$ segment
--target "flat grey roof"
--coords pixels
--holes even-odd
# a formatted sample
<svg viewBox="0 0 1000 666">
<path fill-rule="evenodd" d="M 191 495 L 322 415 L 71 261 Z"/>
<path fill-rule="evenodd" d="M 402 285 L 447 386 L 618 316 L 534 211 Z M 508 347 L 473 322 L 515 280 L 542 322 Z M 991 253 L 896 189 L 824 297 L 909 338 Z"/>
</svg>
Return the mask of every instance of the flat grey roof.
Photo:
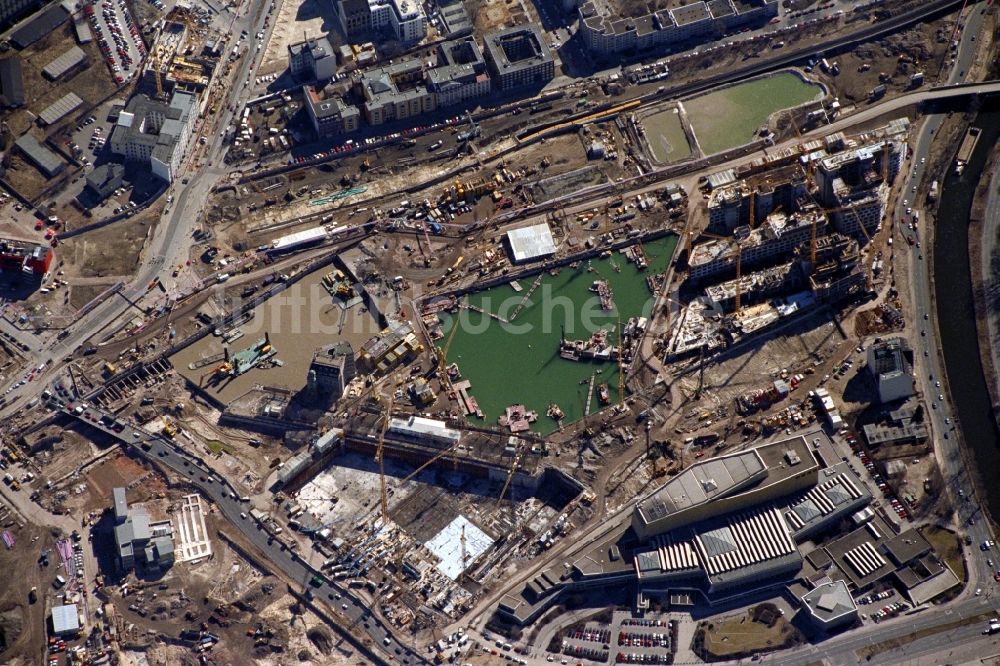
<svg viewBox="0 0 1000 666">
<path fill-rule="evenodd" d="M 51 32 L 57 27 L 69 19 L 70 14 L 60 3 L 50 7 L 13 32 L 11 36 L 11 41 L 18 49 L 23 49 L 33 44 Z"/>
<path fill-rule="evenodd" d="M 539 224 L 512 230 L 507 233 L 507 237 L 515 263 L 552 255 L 557 251 L 551 232 L 547 223 Z"/>
<path fill-rule="evenodd" d="M 58 155 L 43 145 L 33 136 L 29 134 L 25 134 L 16 141 L 15 143 L 39 169 L 49 176 L 55 175 L 63 168 L 64 162 Z"/>
<path fill-rule="evenodd" d="M 20 59 L 14 55 L 0 60 L 0 102 L 3 106 L 14 107 L 22 106 L 25 102 L 22 65 Z"/>
<path fill-rule="evenodd" d="M 57 635 L 65 635 L 79 631 L 80 627 L 78 611 L 76 603 L 57 606 L 52 608 L 52 615 L 53 633 Z"/>
<path fill-rule="evenodd" d="M 125 520 L 128 516 L 128 508 L 126 496 L 126 491 L 124 487 L 115 487 L 113 490 L 113 509 L 116 520 Z"/>
<path fill-rule="evenodd" d="M 71 91 L 45 109 L 38 116 L 44 124 L 51 125 L 70 113 L 84 103 L 83 100 L 77 95 Z"/>
<path fill-rule="evenodd" d="M 830 622 L 840 617 L 851 614 L 857 611 L 857 607 L 847 585 L 841 579 L 822 584 L 805 594 L 802 598 L 803 604 L 808 608 L 810 613 L 825 622 Z"/>
<path fill-rule="evenodd" d="M 766 465 L 756 449 L 698 462 L 674 477 L 653 494 L 636 504 L 646 522 L 652 522 L 671 514 L 727 495 L 741 488 L 766 472 Z"/>
<path fill-rule="evenodd" d="M 914 529 L 910 529 L 885 542 L 884 549 L 898 565 L 902 565 L 920 556 L 933 548 L 924 536 Z"/>
<path fill-rule="evenodd" d="M 86 56 L 83 50 L 78 46 L 74 46 L 47 64 L 43 69 L 43 74 L 53 79 L 59 78 L 71 69 L 85 60 Z"/>
</svg>

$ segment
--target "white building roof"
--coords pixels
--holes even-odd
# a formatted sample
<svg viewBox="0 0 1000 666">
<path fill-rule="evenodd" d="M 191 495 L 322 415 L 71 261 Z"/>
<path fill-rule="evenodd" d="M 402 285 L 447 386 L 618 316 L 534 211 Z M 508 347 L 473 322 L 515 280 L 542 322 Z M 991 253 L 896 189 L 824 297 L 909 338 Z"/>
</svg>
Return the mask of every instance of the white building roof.
<svg viewBox="0 0 1000 666">
<path fill-rule="evenodd" d="M 513 262 L 523 262 L 555 254 L 556 248 L 548 223 L 541 223 L 531 226 L 512 230 L 507 233 L 507 238 L 512 252 Z"/>
<path fill-rule="evenodd" d="M 494 540 L 463 516 L 459 515 L 440 532 L 424 545 L 441 560 L 436 568 L 451 580 L 457 580 L 461 573 L 475 562 L 477 558 L 494 544 Z M 464 532 L 464 552 L 465 558 L 463 562 L 463 534 Z"/>
<path fill-rule="evenodd" d="M 426 436 L 454 442 L 458 442 L 461 436 L 461 432 L 446 426 L 445 422 L 416 416 L 405 418 L 391 418 L 389 428 L 390 432 L 417 437 Z"/>
<path fill-rule="evenodd" d="M 57 635 L 62 635 L 74 633 L 79 631 L 80 627 L 78 611 L 76 603 L 52 607 L 52 615 L 53 633 Z"/>
</svg>

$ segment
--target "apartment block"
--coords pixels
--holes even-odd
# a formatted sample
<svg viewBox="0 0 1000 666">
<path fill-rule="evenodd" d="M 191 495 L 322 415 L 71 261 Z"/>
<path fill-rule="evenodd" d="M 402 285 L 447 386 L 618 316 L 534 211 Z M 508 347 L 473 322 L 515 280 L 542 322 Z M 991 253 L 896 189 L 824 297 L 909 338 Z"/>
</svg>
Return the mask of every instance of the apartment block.
<svg viewBox="0 0 1000 666">
<path fill-rule="evenodd" d="M 495 90 L 504 92 L 528 86 L 540 87 L 555 77 L 555 65 L 552 55 L 539 27 L 532 24 L 497 31 L 487 34 L 485 38 L 485 55 Z"/>
</svg>

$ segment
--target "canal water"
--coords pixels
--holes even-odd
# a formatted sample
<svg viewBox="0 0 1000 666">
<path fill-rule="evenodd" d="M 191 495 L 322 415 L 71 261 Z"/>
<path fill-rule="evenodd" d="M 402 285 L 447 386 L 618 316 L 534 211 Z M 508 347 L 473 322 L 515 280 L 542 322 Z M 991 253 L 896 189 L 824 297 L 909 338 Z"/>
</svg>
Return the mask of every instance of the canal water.
<svg viewBox="0 0 1000 666">
<path fill-rule="evenodd" d="M 982 134 L 962 177 L 957 177 L 951 167 L 942 188 L 935 243 L 934 268 L 937 314 L 942 348 L 952 397 L 958 419 L 981 476 L 991 516 L 1000 518 L 1000 469 L 997 464 L 1000 446 L 993 409 L 981 365 L 971 285 L 968 224 L 971 205 L 977 183 L 991 149 L 1000 136 L 1000 103 L 995 102 L 979 113 L 974 125 L 982 129 Z M 1000 276 L 987 276 L 995 280 Z"/>
<path fill-rule="evenodd" d="M 750 142 L 772 114 L 783 109 L 795 107 L 818 98 L 824 93 L 822 87 L 804 80 L 795 73 L 785 71 L 732 86 L 687 100 L 683 102 L 689 119 L 704 155 L 712 155 Z"/>
<path fill-rule="evenodd" d="M 559 427 L 546 413 L 550 403 L 556 403 L 565 413 L 565 425 L 584 416 L 590 377 L 596 373 L 591 409 L 591 414 L 600 408 L 597 395 L 598 384 L 607 383 L 612 402 L 618 399 L 618 364 L 613 362 L 572 361 L 561 358 L 557 350 L 562 335 L 569 339 L 585 339 L 598 329 L 609 330 L 612 344 L 616 344 L 619 316 L 623 328 L 630 317 L 649 316 L 654 298 L 646 283 L 646 277 L 667 271 L 678 237 L 670 235 L 643 245 L 650 266 L 642 271 L 618 252 L 608 258 L 580 262 L 577 267 L 565 266 L 554 276 L 546 272 L 524 308 L 511 320 L 512 315 L 535 281 L 535 276 L 521 280 L 522 291 L 518 294 L 511 286 L 505 285 L 467 295 L 468 304 L 499 315 L 511 323 L 505 324 L 492 317 L 467 309 L 454 316 L 442 312 L 444 337 L 437 344 L 444 348 L 457 321 L 459 327 L 448 348 L 447 360 L 458 364 L 464 379 L 471 380 L 470 395 L 476 398 L 487 423 L 494 424 L 508 406 L 522 404 L 539 414 L 532 430 L 546 435 Z M 598 296 L 589 290 L 598 278 L 610 282 L 616 311 L 603 311 Z"/>
</svg>

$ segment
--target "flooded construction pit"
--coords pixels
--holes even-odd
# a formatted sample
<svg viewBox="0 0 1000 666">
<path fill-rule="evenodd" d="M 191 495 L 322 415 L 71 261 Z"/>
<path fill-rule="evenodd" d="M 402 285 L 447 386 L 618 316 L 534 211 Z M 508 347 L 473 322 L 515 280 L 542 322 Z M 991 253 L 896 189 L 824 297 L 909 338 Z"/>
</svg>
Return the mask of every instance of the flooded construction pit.
<svg viewBox="0 0 1000 666">
<path fill-rule="evenodd" d="M 692 153 L 682 122 L 678 108 L 673 107 L 652 114 L 640 120 L 645 133 L 646 142 L 654 159 L 661 164 L 684 159 L 690 157 Z"/>
<path fill-rule="evenodd" d="M 676 246 L 676 236 L 669 235 L 654 241 L 625 249 L 640 248 L 648 265 L 644 270 L 628 255 L 619 250 L 609 257 L 582 261 L 562 268 L 554 275 L 547 271 L 512 285 L 503 285 L 462 297 L 457 314 L 441 313 L 443 336 L 436 344 L 446 350 L 447 364 L 456 363 L 461 374 L 456 387 L 466 380 L 472 383 L 466 393 L 475 399 L 486 423 L 495 424 L 508 407 L 520 404 L 537 413 L 537 420 L 529 425 L 532 430 L 546 435 L 559 427 L 555 419 L 546 414 L 554 403 L 564 414 L 564 425 L 597 411 L 606 403 L 618 402 L 619 364 L 614 360 L 571 360 L 563 356 L 560 341 L 588 341 L 599 329 L 607 332 L 607 345 L 619 346 L 618 326 L 625 330 L 631 317 L 649 317 L 654 298 L 646 280 L 666 271 Z M 602 296 L 614 308 L 608 311 L 602 303 Z M 594 284 L 601 281 L 607 282 L 608 291 Z"/>
<path fill-rule="evenodd" d="M 824 96 L 824 90 L 820 85 L 810 82 L 797 73 L 788 70 L 731 86 L 683 101 L 683 105 L 702 152 L 706 156 L 721 152 L 750 142 L 772 114 L 781 110 L 796 107 Z"/>
<path fill-rule="evenodd" d="M 344 310 L 322 285 L 322 279 L 332 269 L 328 267 L 314 272 L 255 308 L 253 318 L 224 332 L 229 339 L 228 343 L 221 336 L 209 335 L 171 357 L 171 362 L 180 374 L 222 402 L 227 404 L 257 385 L 286 388 L 295 391 L 305 386 L 310 362 L 317 348 L 341 341 L 350 342 L 355 352 L 366 341 L 379 331 L 378 323 L 361 302 Z M 235 377 L 224 376 L 214 371 L 226 360 L 220 356 L 227 346 L 231 357 L 257 346 L 266 333 L 274 354 L 258 365 Z"/>
</svg>

